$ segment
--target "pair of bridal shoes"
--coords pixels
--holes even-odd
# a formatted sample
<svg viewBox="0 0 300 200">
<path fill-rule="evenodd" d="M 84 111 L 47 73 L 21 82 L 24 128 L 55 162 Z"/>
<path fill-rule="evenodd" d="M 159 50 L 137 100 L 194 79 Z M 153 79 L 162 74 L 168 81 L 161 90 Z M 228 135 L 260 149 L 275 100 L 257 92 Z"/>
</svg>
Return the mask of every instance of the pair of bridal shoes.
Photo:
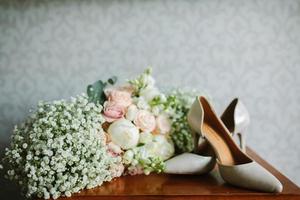
<svg viewBox="0 0 300 200">
<path fill-rule="evenodd" d="M 225 110 L 221 117 L 217 116 L 215 111 L 205 97 L 200 96 L 196 98 L 188 113 L 188 122 L 192 130 L 198 134 L 195 151 L 196 153 L 184 153 L 174 157 L 167 161 L 166 162 L 166 166 L 165 173 L 178 174 L 204 174 L 209 172 L 214 168 L 217 162 L 219 172 L 224 181 L 232 185 L 239 187 L 266 192 L 277 193 L 282 191 L 282 185 L 278 179 L 247 155 L 245 149 L 245 131 L 249 124 L 250 120 L 248 111 L 240 100 L 234 99 Z M 234 139 L 234 135 L 238 137 L 239 146 Z"/>
</svg>

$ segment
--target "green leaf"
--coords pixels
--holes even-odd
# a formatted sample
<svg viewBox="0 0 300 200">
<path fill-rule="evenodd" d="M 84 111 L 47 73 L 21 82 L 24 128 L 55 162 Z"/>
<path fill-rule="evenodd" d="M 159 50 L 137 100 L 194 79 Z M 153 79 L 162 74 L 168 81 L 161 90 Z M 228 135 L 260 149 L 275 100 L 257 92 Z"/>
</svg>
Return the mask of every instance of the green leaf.
<svg viewBox="0 0 300 200">
<path fill-rule="evenodd" d="M 117 81 L 117 77 L 115 76 L 113 76 L 107 80 L 108 83 L 112 85 L 114 85 Z"/>
<path fill-rule="evenodd" d="M 105 102 L 106 98 L 104 91 L 105 87 L 109 84 L 113 85 L 114 84 L 117 82 L 117 77 L 115 76 L 113 76 L 106 81 L 108 82 L 103 82 L 102 80 L 98 80 L 98 81 L 90 85 L 88 85 L 87 89 L 87 93 L 89 102 L 91 102 L 98 103 L 102 105 Z"/>
<path fill-rule="evenodd" d="M 136 146 L 139 147 L 144 146 L 146 144 L 144 143 L 140 143 Z"/>
<path fill-rule="evenodd" d="M 104 92 L 104 89 L 107 84 L 102 82 L 100 79 L 99 81 L 98 81 L 91 85 L 88 85 L 87 89 L 87 93 L 89 101 L 90 102 L 98 103 L 103 104 L 106 99 Z"/>
<path fill-rule="evenodd" d="M 148 75 L 152 74 L 152 67 L 148 66 L 148 68 L 143 72 Z"/>
</svg>

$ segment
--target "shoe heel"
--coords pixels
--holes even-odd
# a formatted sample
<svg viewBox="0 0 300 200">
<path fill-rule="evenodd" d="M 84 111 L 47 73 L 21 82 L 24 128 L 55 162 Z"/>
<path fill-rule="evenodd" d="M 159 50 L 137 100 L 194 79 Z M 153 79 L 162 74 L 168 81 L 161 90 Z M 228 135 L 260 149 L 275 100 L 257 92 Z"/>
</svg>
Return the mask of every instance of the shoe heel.
<svg viewBox="0 0 300 200">
<path fill-rule="evenodd" d="M 237 135 L 240 148 L 245 152 L 246 147 L 245 132 L 245 131 L 249 125 L 250 121 L 250 118 L 248 110 L 242 102 L 242 101 L 237 98 L 235 98 L 228 106 L 225 110 L 221 116 L 221 120 L 232 135 L 233 137 Z"/>
<path fill-rule="evenodd" d="M 246 141 L 245 134 L 239 133 L 237 133 L 237 135 L 239 142 L 240 147 L 243 152 L 246 152 Z"/>
<path fill-rule="evenodd" d="M 199 135 L 202 136 L 201 132 L 201 128 L 200 124 L 202 124 L 203 120 L 203 111 L 201 107 L 200 107 L 198 102 L 197 101 L 198 97 L 196 97 L 196 101 L 194 101 L 194 102 L 189 110 L 188 114 L 187 115 L 187 120 L 189 125 L 193 132 L 195 132 Z M 196 142 L 195 144 L 197 144 Z"/>
</svg>

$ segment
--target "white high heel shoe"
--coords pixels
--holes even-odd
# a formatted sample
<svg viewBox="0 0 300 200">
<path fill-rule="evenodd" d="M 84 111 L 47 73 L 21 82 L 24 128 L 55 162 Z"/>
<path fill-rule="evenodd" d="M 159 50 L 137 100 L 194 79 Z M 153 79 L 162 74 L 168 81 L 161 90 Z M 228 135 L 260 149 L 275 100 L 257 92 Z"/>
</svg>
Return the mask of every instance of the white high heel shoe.
<svg viewBox="0 0 300 200">
<path fill-rule="evenodd" d="M 250 123 L 250 117 L 249 113 L 247 109 L 240 99 L 236 98 L 231 101 L 231 102 L 224 111 L 220 118 L 233 137 L 237 136 L 240 148 L 245 152 L 246 150 L 246 131 Z M 207 141 L 203 138 L 200 136 L 198 140 L 198 143 L 195 151 L 201 154 L 203 150 L 203 148 L 207 146 Z M 192 120 L 188 118 L 190 125 L 192 125 L 193 121 L 193 120 L 198 121 L 199 120 L 199 116 L 191 116 Z M 198 134 L 200 133 L 196 131 Z"/>
<path fill-rule="evenodd" d="M 194 130 L 207 140 L 213 149 L 217 158 L 218 167 L 222 177 L 226 182 L 239 187 L 267 192 L 277 193 L 282 191 L 282 185 L 279 180 L 264 168 L 257 163 L 240 149 L 234 141 L 229 131 L 221 120 L 216 114 L 209 102 L 203 97 L 197 97 L 188 114 L 189 123 Z"/>
<path fill-rule="evenodd" d="M 201 136 L 197 136 L 200 130 L 195 130 L 196 134 L 194 134 L 195 138 L 195 150 L 196 154 L 190 153 L 184 153 L 174 157 L 167 161 L 166 162 L 166 166 L 165 173 L 176 174 L 204 174 L 210 172 L 214 167 L 216 163 L 214 153 L 210 145 L 205 138 Z M 239 140 L 240 148 L 245 152 L 246 148 L 245 131 L 248 126 L 250 122 L 249 114 L 245 106 L 239 99 L 235 98 L 232 101 L 225 110 L 221 116 L 223 122 L 233 136 L 237 135 Z M 201 117 L 199 109 L 188 113 L 188 122 L 192 128 L 196 126 L 197 122 L 199 122 Z M 187 162 L 190 165 L 186 165 Z"/>
<path fill-rule="evenodd" d="M 196 154 L 190 153 L 184 153 L 170 159 L 165 162 L 166 166 L 164 173 L 173 174 L 204 174 L 209 172 L 215 165 L 215 158 L 210 156 L 201 156 Z"/>
</svg>

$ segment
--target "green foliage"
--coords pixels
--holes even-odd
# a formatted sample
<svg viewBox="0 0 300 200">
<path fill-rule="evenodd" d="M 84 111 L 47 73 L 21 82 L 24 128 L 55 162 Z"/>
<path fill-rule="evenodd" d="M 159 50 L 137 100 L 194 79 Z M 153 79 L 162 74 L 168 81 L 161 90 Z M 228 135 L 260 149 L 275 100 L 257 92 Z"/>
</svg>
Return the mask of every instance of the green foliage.
<svg viewBox="0 0 300 200">
<path fill-rule="evenodd" d="M 162 158 L 158 157 L 150 157 L 147 159 L 141 159 L 140 158 L 139 163 L 142 167 L 143 168 L 146 175 L 150 173 L 150 172 L 161 173 L 165 170 L 165 164 Z"/>
<path fill-rule="evenodd" d="M 168 103 L 164 101 L 164 98 L 163 101 L 161 96 L 157 96 L 153 98 L 149 103 L 150 107 L 158 106 L 163 105 L 165 107 L 167 107 L 166 103 Z"/>
<path fill-rule="evenodd" d="M 194 137 L 191 129 L 187 121 L 187 114 L 189 110 L 192 103 L 197 95 L 197 93 L 195 92 L 190 92 L 175 90 L 170 93 L 167 97 L 167 99 L 164 105 L 167 111 L 170 112 L 171 120 L 172 122 L 171 133 L 170 135 L 175 145 L 176 152 L 178 153 L 189 152 L 193 151 L 194 147 Z"/>
<path fill-rule="evenodd" d="M 106 99 L 106 97 L 104 91 L 105 87 L 108 85 L 113 85 L 117 82 L 117 78 L 118 77 L 114 76 L 110 78 L 105 82 L 104 82 L 101 80 L 99 80 L 94 83 L 90 85 L 88 85 L 87 90 L 88 100 L 89 102 L 98 103 L 102 105 Z"/>
<path fill-rule="evenodd" d="M 185 152 L 189 152 L 193 151 L 194 147 L 194 140 L 193 136 L 192 131 L 188 125 L 186 116 L 181 117 L 183 118 L 173 119 L 173 120 L 171 132 L 172 132 L 171 137 L 175 145 L 176 149 L 177 152 L 181 153 Z"/>
</svg>

